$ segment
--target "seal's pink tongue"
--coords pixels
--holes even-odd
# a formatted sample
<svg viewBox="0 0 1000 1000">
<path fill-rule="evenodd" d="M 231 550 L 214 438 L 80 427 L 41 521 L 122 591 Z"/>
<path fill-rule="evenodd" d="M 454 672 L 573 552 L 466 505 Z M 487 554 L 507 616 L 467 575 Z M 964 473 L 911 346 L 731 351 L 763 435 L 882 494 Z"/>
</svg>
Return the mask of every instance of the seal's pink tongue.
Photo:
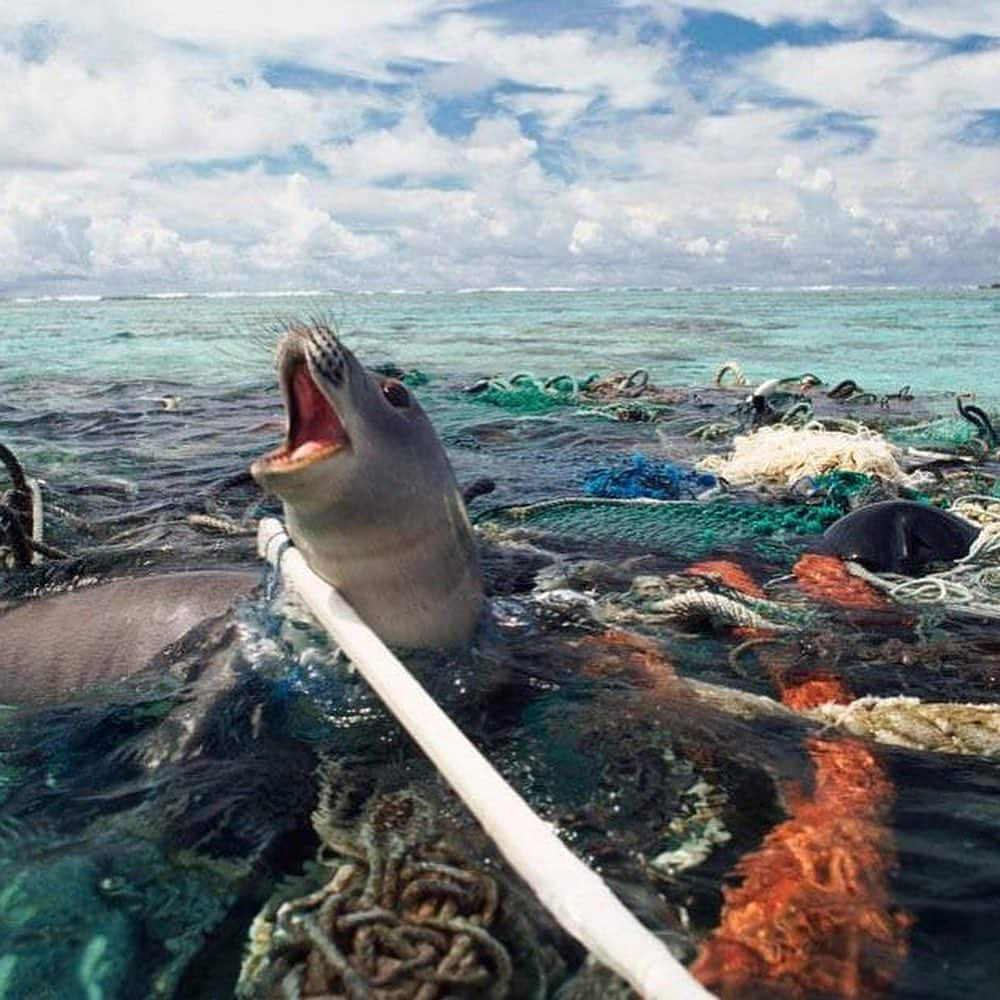
<svg viewBox="0 0 1000 1000">
<path fill-rule="evenodd" d="M 341 422 L 332 407 L 316 386 L 306 366 L 301 364 L 293 374 L 291 388 L 294 399 L 295 418 L 292 422 L 290 448 L 291 458 L 296 459 L 304 457 L 313 451 L 324 450 L 332 445 L 337 446 L 347 444 L 347 436 Z"/>
</svg>

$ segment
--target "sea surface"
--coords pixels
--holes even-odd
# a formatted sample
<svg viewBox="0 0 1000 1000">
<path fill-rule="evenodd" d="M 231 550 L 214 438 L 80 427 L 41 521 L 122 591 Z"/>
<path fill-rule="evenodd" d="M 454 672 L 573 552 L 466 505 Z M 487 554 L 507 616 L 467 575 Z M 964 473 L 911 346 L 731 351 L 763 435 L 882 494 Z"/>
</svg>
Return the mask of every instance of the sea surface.
<svg viewBox="0 0 1000 1000">
<path fill-rule="evenodd" d="M 851 377 L 875 392 L 889 392 L 908 384 L 922 392 L 973 392 L 996 400 L 1000 395 L 994 374 L 1000 319 L 1000 296 L 988 289 L 762 290 L 470 291 L 463 293 L 284 294 L 249 296 L 0 301 L 0 378 L 6 383 L 53 377 L 107 379 L 169 378 L 198 385 L 245 386 L 267 375 L 266 351 L 248 351 L 286 318 L 317 315 L 331 320 L 365 358 L 417 364 L 428 373 L 461 377 L 525 370 L 548 375 L 646 367 L 656 382 L 671 385 L 701 384 L 723 361 L 738 360 L 753 380 L 813 371 L 832 383 Z"/>
<path fill-rule="evenodd" d="M 832 676 L 855 696 L 985 704 L 1000 702 L 1000 639 L 997 624 L 937 612 L 887 621 L 805 603 L 783 580 L 830 508 L 815 482 L 787 491 L 744 492 L 712 521 L 692 466 L 708 453 L 724 453 L 747 424 L 746 389 L 712 385 L 718 367 L 736 361 L 751 385 L 813 373 L 824 385 L 814 393 L 816 415 L 880 429 L 897 441 L 976 458 L 962 488 L 993 489 L 998 463 L 967 444 L 975 429 L 956 414 L 958 393 L 996 420 L 1000 401 L 1000 293 L 983 290 L 501 290 L 451 293 L 299 294 L 0 300 L 0 438 L 42 484 L 46 540 L 66 555 L 20 572 L 0 569 L 0 608 L 87 579 L 192 567 L 259 566 L 251 533 L 256 516 L 279 511 L 244 475 L 249 463 L 280 441 L 282 412 L 271 356 L 283 323 L 299 319 L 328 321 L 363 362 L 406 378 L 437 426 L 463 486 L 487 477 L 495 488 L 469 505 L 481 532 L 493 621 L 469 653 L 443 661 L 417 655 L 407 661 L 497 767 L 685 962 L 692 962 L 736 904 L 727 893 L 742 882 L 751 893 L 771 836 L 807 843 L 806 816 L 826 807 L 858 863 L 815 878 L 802 903 L 834 921 L 813 927 L 817 956 L 801 980 L 773 982 L 772 996 L 996 997 L 1000 971 L 993 931 L 1000 904 L 1000 774 L 989 754 L 949 754 L 878 744 L 871 752 L 863 798 L 820 803 L 826 774 L 874 746 L 815 736 L 779 720 L 689 709 L 650 693 L 642 642 L 626 655 L 606 637 L 605 625 L 659 644 L 667 671 L 726 690 L 778 699 L 804 670 Z M 52 996 L 230 996 L 253 913 L 316 852 L 310 825 L 317 760 L 336 760 L 357 793 L 412 786 L 457 824 L 473 828 L 415 748 L 306 621 L 272 594 L 245 604 L 236 628 L 179 653 L 173 676 L 237 643 L 243 669 L 209 756 L 189 761 L 176 745 L 182 694 L 153 678 L 48 710 L 0 713 L 0 997 L 30 996 L 44 978 Z M 781 660 L 720 629 L 658 623 L 638 594 L 706 559 L 736 559 L 794 617 Z M 582 495 L 610 473 L 632 475 L 647 462 L 669 464 L 686 506 L 641 523 L 597 507 L 550 508 L 519 522 L 510 507 Z M 558 388 L 636 372 L 663 391 L 654 407 L 624 390 L 592 406 Z M 532 912 L 527 917 L 553 968 L 546 992 L 581 973 L 581 953 Z M 746 512 L 779 510 L 800 518 L 754 541 Z M 843 404 L 824 393 L 847 378 L 859 387 Z M 927 498 L 952 499 L 943 478 Z M 490 858 L 502 886 L 510 874 Z"/>
</svg>

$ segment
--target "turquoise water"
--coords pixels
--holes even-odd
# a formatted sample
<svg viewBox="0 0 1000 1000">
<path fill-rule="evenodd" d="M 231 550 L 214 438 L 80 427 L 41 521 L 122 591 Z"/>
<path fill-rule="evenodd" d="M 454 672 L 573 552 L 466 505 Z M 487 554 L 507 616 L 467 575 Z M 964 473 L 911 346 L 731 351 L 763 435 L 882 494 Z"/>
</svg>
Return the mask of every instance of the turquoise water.
<svg viewBox="0 0 1000 1000">
<path fill-rule="evenodd" d="M 388 358 L 434 373 L 468 376 L 527 370 L 545 375 L 647 367 L 655 381 L 670 385 L 705 384 L 723 361 L 738 360 L 753 380 L 813 371 L 832 384 L 849 377 L 875 392 L 891 392 L 908 383 L 916 392 L 972 392 L 988 400 L 1000 398 L 995 376 L 1000 347 L 1000 294 L 976 290 L 811 290 L 473 292 L 462 294 L 402 294 L 0 302 L 0 381 L 57 376 L 108 378 L 175 378 L 205 385 L 243 385 L 269 375 L 269 361 L 260 341 L 283 317 L 316 314 L 332 317 L 357 353 L 373 361 Z"/>
</svg>

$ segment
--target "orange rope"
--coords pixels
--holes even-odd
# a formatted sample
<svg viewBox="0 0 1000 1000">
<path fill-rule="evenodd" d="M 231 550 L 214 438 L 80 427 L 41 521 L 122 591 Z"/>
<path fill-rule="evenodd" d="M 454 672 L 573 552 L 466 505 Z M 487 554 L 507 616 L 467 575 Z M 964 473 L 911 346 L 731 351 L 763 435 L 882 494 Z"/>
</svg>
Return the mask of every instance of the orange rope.
<svg viewBox="0 0 1000 1000">
<path fill-rule="evenodd" d="M 832 676 L 813 676 L 784 690 L 781 701 L 788 707 L 798 711 L 805 711 L 827 703 L 848 704 L 854 700 L 849 690 L 840 679 Z"/>
<path fill-rule="evenodd" d="M 806 553 L 799 558 L 792 571 L 801 589 L 814 599 L 846 608 L 881 610 L 893 607 L 891 602 L 863 580 L 851 575 L 842 561 L 834 556 Z"/>
<path fill-rule="evenodd" d="M 813 787 L 807 791 L 790 782 L 783 790 L 790 817 L 771 831 L 757 850 L 743 857 L 734 871 L 742 883 L 723 890 L 723 909 L 719 926 L 705 939 L 691 971 L 708 988 L 727 1000 L 761 997 L 797 1000 L 819 996 L 851 1000 L 888 995 L 907 952 L 911 916 L 894 906 L 888 880 L 897 862 L 890 821 L 895 792 L 885 767 L 868 745 L 855 739 L 810 737 L 804 745 L 813 766 Z M 581 641 L 590 674 L 627 674 L 643 678 L 660 698 L 683 699 L 683 682 L 652 640 L 611 629 Z M 830 701 L 846 703 L 853 699 L 849 688 L 828 669 L 813 670 L 806 677 L 788 661 L 787 651 L 767 645 L 757 655 L 787 706 L 800 711 Z M 847 608 L 882 609 L 891 606 L 861 581 L 849 576 L 839 560 L 816 556 L 801 559 L 795 574 L 805 593 Z M 756 597 L 763 592 L 744 569 L 731 562 L 700 563 L 689 570 Z"/>
<path fill-rule="evenodd" d="M 692 565 L 683 572 L 689 575 L 702 576 L 722 584 L 730 588 L 757 598 L 766 598 L 765 592 L 752 578 L 743 567 L 730 560 L 707 560 Z"/>
<path fill-rule="evenodd" d="M 893 908 L 886 875 L 896 864 L 894 841 L 888 822 L 894 791 L 882 765 L 867 746 L 857 741 L 812 738 L 805 745 L 815 767 L 815 788 L 810 796 L 792 796 L 791 817 L 770 832 L 759 849 L 743 858 L 735 870 L 744 879 L 739 887 L 725 890 L 721 924 L 704 943 L 691 971 L 707 987 L 723 998 L 828 996 L 849 999 L 886 996 L 905 957 L 910 916 Z"/>
<path fill-rule="evenodd" d="M 616 676 L 624 674 L 651 686 L 657 690 L 669 689 L 675 693 L 681 683 L 672 664 L 668 661 L 654 641 L 636 634 L 610 628 L 601 634 L 588 636 L 579 641 L 579 646 L 588 654 L 583 670 L 586 675 L 596 677 Z"/>
<path fill-rule="evenodd" d="M 734 871 L 743 880 L 738 887 L 723 889 L 724 904 L 720 924 L 704 942 L 691 971 L 704 985 L 724 998 L 801 998 L 822 996 L 856 1000 L 888 994 L 907 952 L 911 916 L 893 906 L 888 879 L 897 862 L 890 822 L 894 791 L 885 767 L 866 744 L 850 739 L 810 737 L 805 744 L 814 769 L 814 788 L 807 793 L 793 786 L 784 789 L 790 817 L 772 830 L 757 850 L 743 857 Z M 802 590 L 811 597 L 848 609 L 882 610 L 893 606 L 867 584 L 849 574 L 838 558 L 807 554 L 792 570 Z M 788 707 L 801 711 L 830 701 L 845 704 L 854 698 L 845 683 L 824 668 L 802 678 L 779 649 L 763 646 L 757 655 Z M 724 581 L 731 587 L 739 575 L 727 569 Z"/>
</svg>

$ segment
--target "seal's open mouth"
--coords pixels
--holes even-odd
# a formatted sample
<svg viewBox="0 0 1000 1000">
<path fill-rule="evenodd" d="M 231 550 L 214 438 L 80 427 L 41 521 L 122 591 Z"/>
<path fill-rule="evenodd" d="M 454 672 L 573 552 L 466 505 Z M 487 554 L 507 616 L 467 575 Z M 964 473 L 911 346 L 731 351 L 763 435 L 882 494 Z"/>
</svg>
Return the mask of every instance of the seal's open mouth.
<svg viewBox="0 0 1000 1000">
<path fill-rule="evenodd" d="M 303 359 L 291 366 L 284 385 L 288 422 L 286 441 L 281 447 L 265 455 L 256 463 L 259 468 L 268 472 L 287 472 L 300 470 L 349 446 L 350 442 L 343 424 L 332 406 L 316 385 Z"/>
</svg>

